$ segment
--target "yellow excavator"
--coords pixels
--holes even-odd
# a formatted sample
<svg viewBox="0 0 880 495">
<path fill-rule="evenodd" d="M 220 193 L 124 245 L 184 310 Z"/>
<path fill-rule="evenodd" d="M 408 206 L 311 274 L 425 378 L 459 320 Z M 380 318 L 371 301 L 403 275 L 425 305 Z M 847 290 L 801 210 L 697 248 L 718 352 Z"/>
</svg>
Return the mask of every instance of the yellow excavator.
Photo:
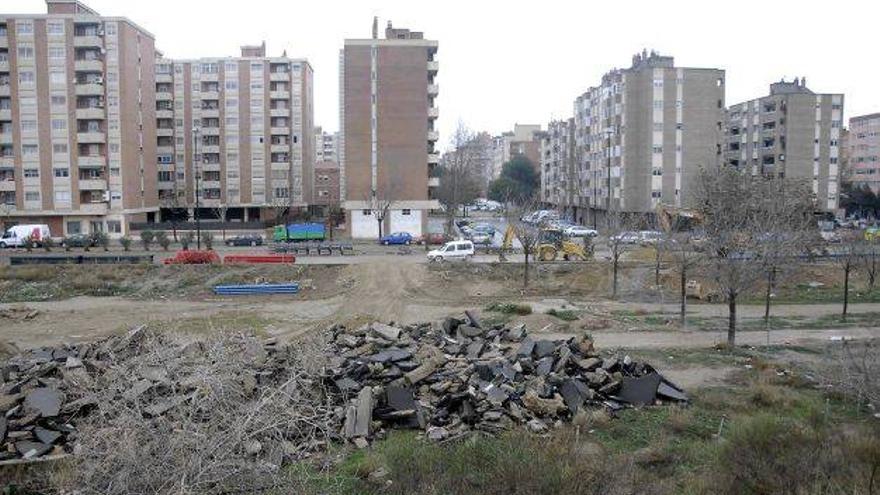
<svg viewBox="0 0 880 495">
<path fill-rule="evenodd" d="M 658 224 L 662 231 L 668 233 L 673 230 L 687 230 L 699 225 L 703 222 L 703 216 L 699 211 L 691 209 L 673 207 L 659 203 L 656 208 L 656 215 Z"/>
<path fill-rule="evenodd" d="M 592 255 L 583 246 L 568 239 L 560 229 L 552 228 L 545 228 L 541 230 L 541 236 L 537 249 L 538 259 L 542 261 L 552 261 L 557 259 L 560 252 L 564 260 L 569 261 L 585 261 Z"/>
</svg>

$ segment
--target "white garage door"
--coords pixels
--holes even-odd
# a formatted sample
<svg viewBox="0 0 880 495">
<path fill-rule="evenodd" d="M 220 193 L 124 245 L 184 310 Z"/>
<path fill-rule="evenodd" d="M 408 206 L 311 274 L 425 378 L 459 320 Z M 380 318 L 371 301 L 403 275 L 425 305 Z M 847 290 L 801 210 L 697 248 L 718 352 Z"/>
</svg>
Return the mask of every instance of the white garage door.
<svg viewBox="0 0 880 495">
<path fill-rule="evenodd" d="M 373 214 L 367 210 L 351 210 L 351 235 L 353 239 L 378 239 L 378 224 Z"/>
<path fill-rule="evenodd" d="M 411 210 L 406 209 L 402 210 L 390 210 L 390 226 L 391 232 L 407 232 L 417 237 L 422 236 L 422 220 L 423 210 Z"/>
</svg>

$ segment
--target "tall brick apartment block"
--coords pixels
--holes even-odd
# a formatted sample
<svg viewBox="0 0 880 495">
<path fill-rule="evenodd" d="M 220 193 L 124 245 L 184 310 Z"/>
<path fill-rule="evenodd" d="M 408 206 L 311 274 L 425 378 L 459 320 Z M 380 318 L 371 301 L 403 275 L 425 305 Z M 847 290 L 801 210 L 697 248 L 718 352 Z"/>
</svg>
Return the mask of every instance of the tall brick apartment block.
<svg viewBox="0 0 880 495">
<path fill-rule="evenodd" d="M 866 115 L 856 116 L 849 119 L 849 127 L 848 144 L 840 150 L 847 151 L 849 164 L 848 179 L 854 187 L 860 187 L 867 186 L 876 193 L 880 193 L 880 112 Z"/>
<path fill-rule="evenodd" d="M 419 236 L 426 231 L 428 210 L 440 207 L 437 201 L 429 199 L 429 187 L 437 185 L 436 178 L 429 180 L 431 170 L 439 161 L 439 154 L 434 148 L 439 136 L 435 126 L 438 110 L 434 103 L 439 91 L 435 79 L 438 70 L 437 51 L 439 42 L 425 39 L 422 33 L 393 28 L 389 22 L 384 39 L 379 39 L 375 19 L 372 39 L 347 39 L 340 55 L 340 131 L 339 141 L 340 183 L 343 207 L 346 211 L 347 229 L 352 238 L 376 238 L 379 234 L 378 218 L 384 218 L 382 233 L 405 231 Z"/>
<path fill-rule="evenodd" d="M 307 60 L 282 57 L 267 57 L 264 45 L 242 47 L 240 57 L 209 57 L 192 60 L 158 59 L 156 69 L 156 137 L 154 143 L 157 151 L 159 203 L 165 215 L 180 215 L 182 208 L 203 218 L 213 218 L 225 213 L 225 220 L 266 220 L 286 207 L 301 208 L 313 203 L 315 144 L 313 133 L 313 71 Z M 199 196 L 199 211 L 193 211 L 197 192 Z M 197 191 L 195 174 L 200 174 Z"/>
<path fill-rule="evenodd" d="M 74 0 L 47 0 L 46 15 L 0 15 L 0 223 L 47 223 L 54 236 L 102 231 L 118 236 L 128 233 L 128 222 L 142 220 L 157 209 L 155 131 L 154 37 L 126 18 L 103 16 Z"/>
<path fill-rule="evenodd" d="M 725 152 L 727 163 L 748 170 L 752 173 L 770 174 L 809 181 L 816 196 L 818 210 L 832 211 L 838 208 L 842 124 L 844 99 L 842 94 L 817 94 L 807 88 L 805 80 L 796 79 L 792 82 L 783 81 L 770 84 L 770 95 L 729 106 L 727 113 Z"/>
</svg>

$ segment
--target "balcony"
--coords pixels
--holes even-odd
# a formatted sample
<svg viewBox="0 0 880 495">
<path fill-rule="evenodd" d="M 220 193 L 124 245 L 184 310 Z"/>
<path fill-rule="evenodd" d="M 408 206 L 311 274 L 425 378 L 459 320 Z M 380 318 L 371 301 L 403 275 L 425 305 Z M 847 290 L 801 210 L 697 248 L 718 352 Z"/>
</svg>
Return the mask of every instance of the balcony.
<svg viewBox="0 0 880 495">
<path fill-rule="evenodd" d="M 171 109 L 157 109 L 156 112 L 156 118 L 159 119 L 163 118 L 168 119 L 173 119 L 174 117 L 174 111 Z"/>
<path fill-rule="evenodd" d="M 9 97 L 11 93 L 11 86 L 8 84 L 2 84 L 4 85 L 0 85 L 0 97 Z"/>
<path fill-rule="evenodd" d="M 270 110 L 270 116 L 273 117 L 289 117 L 290 115 L 290 109 L 288 108 L 274 108 Z"/>
<path fill-rule="evenodd" d="M 101 131 L 96 132 L 77 132 L 77 142 L 82 144 L 101 143 L 106 143 L 106 134 Z"/>
<path fill-rule="evenodd" d="M 220 153 L 220 145 L 211 145 L 201 144 L 199 147 L 199 152 L 205 154 L 216 154 Z"/>
<path fill-rule="evenodd" d="M 3 35 L 0 35 L 0 48 L 8 48 L 9 46 L 8 40 L 7 36 Z"/>
<path fill-rule="evenodd" d="M 202 108 L 199 115 L 203 118 L 220 118 L 220 112 L 219 108 Z"/>
<path fill-rule="evenodd" d="M 74 66 L 75 71 L 98 72 L 103 72 L 104 65 L 102 60 L 76 60 Z"/>
<path fill-rule="evenodd" d="M 204 136 L 219 136 L 220 134 L 220 127 L 202 127 L 200 132 Z"/>
<path fill-rule="evenodd" d="M 108 207 L 107 203 L 101 202 L 93 202 L 89 203 L 81 203 L 79 208 L 79 212 L 83 214 L 104 215 L 108 213 Z"/>
<path fill-rule="evenodd" d="M 429 107 L 428 110 L 428 118 L 431 119 L 437 119 L 439 116 L 439 108 L 437 107 Z"/>
<path fill-rule="evenodd" d="M 0 72 L 9 72 L 10 70 L 10 65 L 8 60 L 0 60 Z"/>
<path fill-rule="evenodd" d="M 439 187 L 440 183 L 440 181 L 439 177 L 430 177 L 428 180 L 428 187 Z"/>
<path fill-rule="evenodd" d="M 214 82 L 219 81 L 219 73 L 217 72 L 211 72 L 209 73 L 202 73 L 200 77 L 200 80 L 204 82 Z"/>
<path fill-rule="evenodd" d="M 439 62 L 435 60 L 429 60 L 427 63 L 427 68 L 429 73 L 434 74 L 438 73 L 439 67 Z"/>
<path fill-rule="evenodd" d="M 199 94 L 199 98 L 202 100 L 219 100 L 219 91 L 201 91 Z"/>
<path fill-rule="evenodd" d="M 270 135 L 290 135 L 290 128 L 288 127 L 271 127 Z"/>
<path fill-rule="evenodd" d="M 74 46 L 77 47 L 89 48 L 90 47 L 96 47 L 100 48 L 104 45 L 102 37 L 95 35 L 84 35 L 82 36 L 74 36 Z"/>
<path fill-rule="evenodd" d="M 11 121 L 12 119 L 12 113 L 11 109 L 0 109 L 0 121 Z"/>
<path fill-rule="evenodd" d="M 274 91 L 270 91 L 270 99 L 290 99 L 290 94 L 289 90 L 272 90 Z"/>
<path fill-rule="evenodd" d="M 435 142 L 439 140 L 439 132 L 437 131 L 428 131 L 427 134 L 427 140 L 430 142 Z"/>
<path fill-rule="evenodd" d="M 221 164 L 219 162 L 215 163 L 205 163 L 203 162 L 199 167 L 201 171 L 206 172 L 219 172 L 221 168 Z"/>
<path fill-rule="evenodd" d="M 0 167 L 9 168 L 14 168 L 14 159 L 12 155 L 7 155 L 9 156 L 0 156 Z"/>
<path fill-rule="evenodd" d="M 290 79 L 290 73 L 288 72 L 271 72 L 270 75 L 270 81 L 289 81 Z"/>
<path fill-rule="evenodd" d="M 159 91 L 161 92 L 156 92 L 155 96 L 157 101 L 172 101 L 173 99 L 173 93 L 165 91 Z"/>
<path fill-rule="evenodd" d="M 174 189 L 174 181 L 158 181 L 157 185 L 158 189 L 163 190 L 170 190 Z"/>
<path fill-rule="evenodd" d="M 173 78 L 172 74 L 157 74 L 159 73 L 155 74 L 155 82 L 158 83 L 173 83 Z"/>
<path fill-rule="evenodd" d="M 273 153 L 289 153 L 291 147 L 287 144 L 272 144 L 270 148 L 270 152 Z"/>
<path fill-rule="evenodd" d="M 0 145 L 5 145 L 12 144 L 13 142 L 13 136 L 11 128 L 8 132 L 0 131 Z"/>
<path fill-rule="evenodd" d="M 437 96 L 439 93 L 439 85 L 435 84 L 429 84 L 427 88 L 427 91 L 428 95 L 433 96 Z"/>
<path fill-rule="evenodd" d="M 77 162 L 79 168 L 103 168 L 106 163 L 106 157 L 101 155 L 79 155 Z"/>
<path fill-rule="evenodd" d="M 165 128 L 158 128 L 156 129 L 156 133 L 157 137 L 173 137 L 174 135 L 174 128 L 172 127 L 167 127 Z"/>
<path fill-rule="evenodd" d="M 76 108 L 76 118 L 82 120 L 103 120 L 105 117 L 105 109 L 101 107 L 89 107 L 85 108 Z"/>
<path fill-rule="evenodd" d="M 157 145 L 157 146 L 156 150 L 157 154 L 172 155 L 176 154 L 175 153 L 175 149 L 174 145 Z"/>
<path fill-rule="evenodd" d="M 85 83 L 83 84 L 76 84 L 75 89 L 75 94 L 79 96 L 104 96 L 104 87 L 102 84 L 90 83 Z"/>
<path fill-rule="evenodd" d="M 100 190 L 102 191 L 107 190 L 107 181 L 104 179 L 100 179 L 97 178 L 93 179 L 80 179 L 78 182 L 79 190 L 83 191 L 86 190 Z"/>
<path fill-rule="evenodd" d="M 440 160 L 440 154 L 435 152 L 436 153 L 429 153 L 428 156 L 428 163 L 431 164 L 438 164 Z"/>
</svg>

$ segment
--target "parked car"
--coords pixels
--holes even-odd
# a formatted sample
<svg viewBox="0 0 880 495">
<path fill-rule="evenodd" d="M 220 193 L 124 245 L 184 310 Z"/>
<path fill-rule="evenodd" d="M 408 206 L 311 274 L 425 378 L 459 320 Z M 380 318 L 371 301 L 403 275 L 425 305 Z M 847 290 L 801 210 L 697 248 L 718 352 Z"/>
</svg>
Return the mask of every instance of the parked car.
<svg viewBox="0 0 880 495">
<path fill-rule="evenodd" d="M 61 246 L 67 248 L 83 248 L 87 247 L 91 248 L 96 246 L 95 239 L 92 235 L 81 234 L 72 234 L 65 238 L 61 242 Z"/>
<path fill-rule="evenodd" d="M 379 243 L 385 245 L 408 245 L 412 243 L 412 235 L 407 232 L 396 232 L 391 234 L 384 236 L 380 238 Z"/>
<path fill-rule="evenodd" d="M 564 229 L 565 236 L 574 237 L 595 237 L 599 234 L 596 230 L 581 226 L 574 225 Z"/>
<path fill-rule="evenodd" d="M 24 246 L 25 240 L 30 237 L 37 245 L 41 245 L 41 240 L 50 237 L 50 231 L 48 225 L 42 224 L 32 224 L 30 225 L 18 225 L 9 227 L 0 239 L 0 248 L 15 247 L 20 247 Z"/>
<path fill-rule="evenodd" d="M 445 244 L 439 249 L 430 251 L 427 255 L 428 261 L 461 260 L 470 260 L 474 255 L 474 246 L 473 242 L 460 240 L 461 241 L 452 241 Z"/>
<path fill-rule="evenodd" d="M 255 234 L 245 234 L 243 235 L 238 235 L 230 237 L 225 240 L 225 244 L 228 246 L 258 246 L 263 244 L 263 239 L 261 235 Z"/>
<path fill-rule="evenodd" d="M 418 244 L 422 244 L 426 243 L 430 245 L 442 245 L 452 240 L 451 236 L 448 235 L 442 232 L 436 232 L 432 233 L 429 233 L 421 238 Z"/>
<path fill-rule="evenodd" d="M 490 234 L 490 233 L 482 231 L 475 231 L 470 235 L 470 239 L 474 244 L 485 245 L 489 245 L 493 243 L 494 237 L 494 232 Z"/>
<path fill-rule="evenodd" d="M 640 239 L 640 244 L 650 245 L 655 244 L 661 241 L 663 237 L 663 233 L 656 231 L 639 231 Z"/>
<path fill-rule="evenodd" d="M 633 231 L 626 231 L 610 237 L 610 241 L 618 243 L 623 244 L 638 244 L 641 240 L 641 236 L 639 232 Z"/>
<path fill-rule="evenodd" d="M 496 230 L 494 226 L 489 224 L 478 224 L 473 227 L 473 231 L 490 235 L 490 236 L 494 236 Z"/>
</svg>

